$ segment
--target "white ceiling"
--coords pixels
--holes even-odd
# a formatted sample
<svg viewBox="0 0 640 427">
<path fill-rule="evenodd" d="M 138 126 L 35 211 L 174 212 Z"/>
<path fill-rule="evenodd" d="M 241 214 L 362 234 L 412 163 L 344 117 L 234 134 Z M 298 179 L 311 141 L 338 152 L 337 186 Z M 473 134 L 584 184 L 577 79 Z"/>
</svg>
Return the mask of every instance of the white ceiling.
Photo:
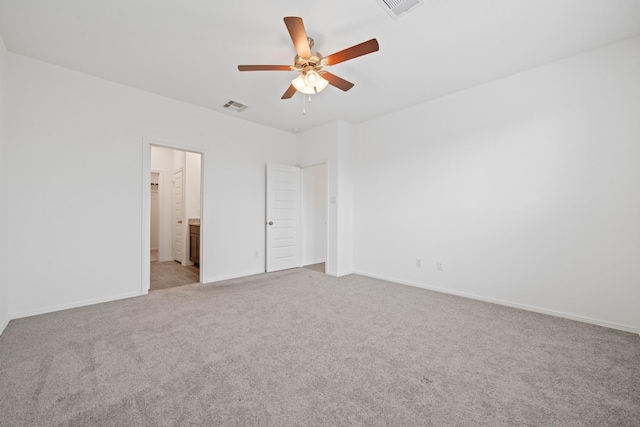
<svg viewBox="0 0 640 427">
<path fill-rule="evenodd" d="M 296 128 L 305 130 L 336 119 L 357 123 L 397 110 L 640 34 L 640 0 L 424 0 L 424 4 L 397 20 L 391 19 L 376 0 L 327 0 L 320 2 L 296 0 L 263 1 L 144 0 L 0 0 L 0 34 L 10 51 L 286 131 Z M 302 16 L 309 36 L 315 39 L 315 50 L 327 55 L 375 37 L 381 51 L 332 66 L 330 72 L 354 83 L 355 87 L 346 93 L 332 87 L 313 97 L 306 116 L 302 115 L 302 95 L 296 94 L 291 100 L 280 100 L 296 72 L 238 72 L 238 64 L 292 64 L 295 52 L 283 20 L 283 16 Z M 221 107 L 229 99 L 251 107 L 241 113 L 227 111 Z"/>
</svg>

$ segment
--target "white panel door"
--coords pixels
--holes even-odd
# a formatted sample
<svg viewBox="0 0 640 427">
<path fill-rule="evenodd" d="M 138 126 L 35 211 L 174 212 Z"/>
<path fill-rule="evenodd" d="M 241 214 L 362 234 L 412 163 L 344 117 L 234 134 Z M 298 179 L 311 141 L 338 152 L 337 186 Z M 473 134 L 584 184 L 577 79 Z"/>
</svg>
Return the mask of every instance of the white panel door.
<svg viewBox="0 0 640 427">
<path fill-rule="evenodd" d="M 300 168 L 292 166 L 267 163 L 266 220 L 266 272 L 272 272 L 301 266 L 300 225 Z"/>
<path fill-rule="evenodd" d="M 181 263 L 185 262 L 184 254 L 185 228 L 183 223 L 184 217 L 184 202 L 183 179 L 183 171 L 182 168 L 173 172 L 173 198 L 173 240 L 172 244 L 173 252 L 173 259 Z"/>
</svg>

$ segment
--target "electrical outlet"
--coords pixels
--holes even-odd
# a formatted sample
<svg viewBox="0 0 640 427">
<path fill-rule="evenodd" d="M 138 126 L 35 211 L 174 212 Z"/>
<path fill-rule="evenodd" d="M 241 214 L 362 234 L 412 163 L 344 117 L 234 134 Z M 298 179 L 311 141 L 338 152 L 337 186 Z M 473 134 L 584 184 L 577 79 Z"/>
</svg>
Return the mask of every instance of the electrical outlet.
<svg viewBox="0 0 640 427">
<path fill-rule="evenodd" d="M 416 257 L 415 263 L 416 267 L 421 268 L 421 259 L 417 258 Z"/>
<path fill-rule="evenodd" d="M 443 263 L 439 261 L 436 263 L 436 267 L 437 271 L 443 271 Z"/>
</svg>

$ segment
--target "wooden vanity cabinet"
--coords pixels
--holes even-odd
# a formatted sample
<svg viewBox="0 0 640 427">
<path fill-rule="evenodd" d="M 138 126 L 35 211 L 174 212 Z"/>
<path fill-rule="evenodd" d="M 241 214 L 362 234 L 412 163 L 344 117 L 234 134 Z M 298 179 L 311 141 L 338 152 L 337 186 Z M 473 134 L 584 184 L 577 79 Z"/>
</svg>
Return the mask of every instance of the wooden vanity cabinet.
<svg viewBox="0 0 640 427">
<path fill-rule="evenodd" d="M 200 225 L 189 225 L 190 236 L 189 240 L 190 242 L 190 261 L 199 266 L 200 262 Z"/>
</svg>

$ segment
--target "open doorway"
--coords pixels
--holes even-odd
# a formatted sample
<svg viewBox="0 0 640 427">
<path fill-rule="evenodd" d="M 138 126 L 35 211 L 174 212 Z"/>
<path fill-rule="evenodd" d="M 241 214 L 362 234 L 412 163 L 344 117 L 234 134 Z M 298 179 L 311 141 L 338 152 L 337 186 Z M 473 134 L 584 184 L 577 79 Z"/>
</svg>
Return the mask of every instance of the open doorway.
<svg viewBox="0 0 640 427">
<path fill-rule="evenodd" d="M 149 238 L 147 247 L 149 251 L 148 266 L 144 269 L 148 274 L 148 283 L 143 276 L 143 294 L 146 281 L 148 285 L 147 290 L 159 290 L 201 282 L 201 245 L 200 241 L 202 194 L 202 154 L 163 146 L 149 144 Z"/>
<path fill-rule="evenodd" d="M 301 208 L 302 226 L 302 264 L 305 268 L 324 273 L 326 271 L 328 222 L 328 187 L 327 164 L 323 163 L 301 168 L 302 188 Z"/>
</svg>

